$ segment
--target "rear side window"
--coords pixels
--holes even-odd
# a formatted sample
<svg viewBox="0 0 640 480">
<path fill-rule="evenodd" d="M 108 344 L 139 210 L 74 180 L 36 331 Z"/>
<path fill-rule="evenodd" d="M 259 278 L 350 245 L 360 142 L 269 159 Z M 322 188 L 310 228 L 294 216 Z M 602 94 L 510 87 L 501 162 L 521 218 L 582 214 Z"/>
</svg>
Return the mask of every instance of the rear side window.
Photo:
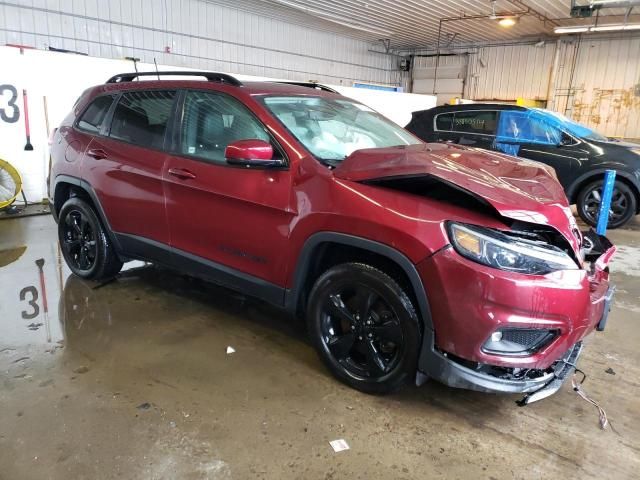
<svg viewBox="0 0 640 480">
<path fill-rule="evenodd" d="M 497 118 L 497 111 L 468 111 L 466 112 L 455 112 L 453 119 L 452 131 L 477 134 L 494 135 L 496 130 Z"/>
<path fill-rule="evenodd" d="M 100 129 L 109 109 L 113 102 L 115 96 L 107 95 L 96 98 L 89 106 L 80 117 L 77 123 L 77 127 L 90 133 L 97 134 Z"/>
<path fill-rule="evenodd" d="M 131 92 L 123 94 L 118 103 L 114 112 L 109 135 L 110 137 L 144 147 L 149 147 L 159 149 L 163 147 L 164 137 L 176 92 L 172 91 L 142 91 L 138 92 Z"/>
</svg>

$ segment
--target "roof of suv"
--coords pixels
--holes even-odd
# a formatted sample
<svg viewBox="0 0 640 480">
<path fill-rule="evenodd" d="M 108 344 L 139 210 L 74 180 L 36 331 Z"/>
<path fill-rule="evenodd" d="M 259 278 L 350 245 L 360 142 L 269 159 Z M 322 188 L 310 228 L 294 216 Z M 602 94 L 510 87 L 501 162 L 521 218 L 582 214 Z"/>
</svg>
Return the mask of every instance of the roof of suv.
<svg viewBox="0 0 640 480">
<path fill-rule="evenodd" d="M 212 72 L 175 71 L 167 72 L 159 72 L 135 72 L 118 74 L 112 77 L 102 86 L 106 90 L 122 90 L 146 88 L 170 87 L 177 88 L 206 88 L 210 86 L 214 88 L 221 86 L 241 88 L 247 95 L 268 95 L 272 94 L 289 95 L 308 95 L 334 97 L 340 94 L 313 82 L 284 82 L 254 81 L 242 82 L 227 74 Z M 161 79 L 160 76 L 183 77 L 202 77 L 202 79 L 195 80 L 187 79 Z M 151 77 L 148 81 L 136 81 L 141 77 Z"/>
</svg>

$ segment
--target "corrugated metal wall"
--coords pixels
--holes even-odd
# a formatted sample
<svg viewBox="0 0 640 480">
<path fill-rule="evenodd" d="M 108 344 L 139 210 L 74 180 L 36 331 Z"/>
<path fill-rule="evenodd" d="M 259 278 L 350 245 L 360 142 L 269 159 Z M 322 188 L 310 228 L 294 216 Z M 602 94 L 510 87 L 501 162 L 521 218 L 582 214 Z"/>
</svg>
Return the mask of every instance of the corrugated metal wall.
<svg viewBox="0 0 640 480">
<path fill-rule="evenodd" d="M 422 57 L 418 56 L 414 57 L 413 82 L 413 92 L 417 93 L 432 94 L 436 91 L 439 104 L 448 102 L 453 98 L 458 97 L 462 97 L 467 73 L 468 56 L 465 53 L 460 55 L 450 55 L 437 57 L 433 56 Z"/>
<path fill-rule="evenodd" d="M 554 56 L 555 44 L 551 43 L 537 47 L 533 45 L 508 45 L 496 47 L 482 47 L 470 55 L 467 96 L 474 99 L 511 101 L 520 97 L 542 99 L 547 99 L 547 90 Z"/>
<path fill-rule="evenodd" d="M 370 52 L 371 44 L 360 40 L 260 16 L 234 7 L 200 0 L 21 0 L 17 1 L 0 1 L 0 44 L 11 43 L 42 47 L 49 46 L 87 53 L 92 56 L 111 58 L 138 57 L 144 62 L 153 62 L 154 56 L 158 63 L 254 75 L 301 80 L 315 80 L 336 84 L 350 85 L 355 81 L 389 84 L 398 81 L 394 58 Z"/>
<path fill-rule="evenodd" d="M 590 126 L 606 135 L 640 139 L 640 37 L 635 38 L 613 39 L 605 41 L 595 41 L 585 38 L 562 49 L 562 63 L 557 75 L 554 95 L 552 99 L 553 108 L 580 122 Z"/>
<path fill-rule="evenodd" d="M 469 65 L 466 83 L 465 96 L 475 100 L 497 100 L 514 102 L 518 97 L 548 101 L 548 107 L 587 125 L 608 136 L 640 139 L 640 37 L 594 38 L 584 36 L 582 40 L 561 38 L 559 43 L 553 42 L 538 46 L 532 45 L 520 45 L 481 47 L 469 54 Z M 556 49 L 557 47 L 557 64 L 554 72 Z"/>
</svg>

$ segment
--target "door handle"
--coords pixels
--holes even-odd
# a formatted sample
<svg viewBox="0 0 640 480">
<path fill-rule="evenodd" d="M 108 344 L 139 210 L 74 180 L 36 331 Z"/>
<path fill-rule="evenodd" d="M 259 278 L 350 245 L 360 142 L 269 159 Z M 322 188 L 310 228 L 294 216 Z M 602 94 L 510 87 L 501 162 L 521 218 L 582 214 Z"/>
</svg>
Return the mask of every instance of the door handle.
<svg viewBox="0 0 640 480">
<path fill-rule="evenodd" d="M 196 175 L 190 171 L 186 169 L 176 168 L 170 168 L 168 171 L 169 174 L 183 180 L 191 179 L 195 179 Z"/>
<path fill-rule="evenodd" d="M 107 154 L 104 150 L 100 149 L 90 149 L 85 153 L 89 156 L 97 160 L 106 159 L 108 158 Z"/>
</svg>

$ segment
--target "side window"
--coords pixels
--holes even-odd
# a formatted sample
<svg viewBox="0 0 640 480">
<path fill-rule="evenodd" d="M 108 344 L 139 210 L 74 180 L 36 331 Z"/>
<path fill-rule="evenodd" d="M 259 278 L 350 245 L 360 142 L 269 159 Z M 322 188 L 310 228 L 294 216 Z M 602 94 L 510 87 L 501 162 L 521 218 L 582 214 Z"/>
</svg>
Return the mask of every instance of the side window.
<svg viewBox="0 0 640 480">
<path fill-rule="evenodd" d="M 98 134 L 100 129 L 108 111 L 112 104 L 115 97 L 110 95 L 102 96 L 95 99 L 84 112 L 80 117 L 77 123 L 77 127 L 87 132 L 94 134 Z"/>
<path fill-rule="evenodd" d="M 457 132 L 461 132 L 474 134 L 495 135 L 497 120 L 497 111 L 467 111 L 465 112 L 457 112 L 454 114 L 452 130 Z"/>
<path fill-rule="evenodd" d="M 454 113 L 447 113 L 445 114 L 441 114 L 436 116 L 435 121 L 435 126 L 437 131 L 452 131 Z"/>
<path fill-rule="evenodd" d="M 163 147 L 164 135 L 171 111 L 172 106 L 176 93 L 175 91 L 138 91 L 123 94 L 116 107 L 113 116 L 109 136 L 115 139 L 121 140 L 135 144 L 139 146 L 155 148 L 159 149 Z"/>
<path fill-rule="evenodd" d="M 269 142 L 270 138 L 263 125 L 252 115 L 248 109 L 237 100 L 226 95 L 208 92 L 189 91 L 186 93 L 181 138 L 181 153 L 190 156 L 194 156 L 217 163 L 225 163 L 225 150 L 228 144 L 239 140 L 258 139 Z"/>
<path fill-rule="evenodd" d="M 554 126 L 548 124 L 534 111 L 524 111 L 515 110 L 511 111 L 503 111 L 500 116 L 496 141 L 508 143 L 532 143 L 544 145 L 557 145 L 561 143 L 562 137 L 562 132 Z"/>
</svg>

